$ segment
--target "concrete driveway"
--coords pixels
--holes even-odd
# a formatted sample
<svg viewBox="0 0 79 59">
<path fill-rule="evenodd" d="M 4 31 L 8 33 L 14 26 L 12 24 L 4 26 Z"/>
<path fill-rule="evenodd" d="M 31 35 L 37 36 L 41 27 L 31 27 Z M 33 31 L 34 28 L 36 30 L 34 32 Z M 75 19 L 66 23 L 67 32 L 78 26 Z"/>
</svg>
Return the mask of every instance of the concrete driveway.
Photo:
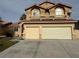
<svg viewBox="0 0 79 59">
<path fill-rule="evenodd" d="M 79 56 L 79 40 L 42 40 L 38 41 L 34 40 L 27 41 L 29 40 L 21 40 L 20 42 L 12 46 L 4 51 L 0 53 L 0 58 L 78 58 Z"/>
</svg>

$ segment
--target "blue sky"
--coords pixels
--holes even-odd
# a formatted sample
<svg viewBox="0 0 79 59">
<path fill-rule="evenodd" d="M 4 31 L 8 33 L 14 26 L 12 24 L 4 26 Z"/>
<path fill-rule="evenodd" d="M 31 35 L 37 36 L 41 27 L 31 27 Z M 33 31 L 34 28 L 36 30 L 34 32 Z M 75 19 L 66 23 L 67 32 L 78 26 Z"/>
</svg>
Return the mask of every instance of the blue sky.
<svg viewBox="0 0 79 59">
<path fill-rule="evenodd" d="M 26 8 L 32 5 L 41 3 L 43 1 L 47 1 L 45 0 L 0 0 L 0 17 L 1 17 L 6 21 L 13 22 L 17 22 L 22 14 L 24 13 L 25 8 Z M 57 3 L 59 2 L 68 4 L 72 6 L 73 7 L 72 12 L 72 18 L 76 19 L 77 21 L 79 18 L 79 0 L 50 0 L 51 1 Z M 48 0 L 48 1 L 49 1 L 49 0 Z"/>
</svg>

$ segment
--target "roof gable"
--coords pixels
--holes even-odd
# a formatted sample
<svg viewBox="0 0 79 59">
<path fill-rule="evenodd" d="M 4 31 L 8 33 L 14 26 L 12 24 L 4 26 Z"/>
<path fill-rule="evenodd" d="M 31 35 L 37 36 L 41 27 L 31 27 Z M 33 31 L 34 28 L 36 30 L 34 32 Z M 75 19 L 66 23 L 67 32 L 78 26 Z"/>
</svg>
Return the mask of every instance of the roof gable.
<svg viewBox="0 0 79 59">
<path fill-rule="evenodd" d="M 66 7 L 72 9 L 72 7 L 64 4 L 58 3 L 56 5 L 50 8 L 51 9 L 55 7 Z"/>
<path fill-rule="evenodd" d="M 72 8 L 72 7 L 65 4 L 59 3 L 57 3 L 56 6 L 63 6 L 68 8 Z"/>
<path fill-rule="evenodd" d="M 48 1 L 46 1 L 38 5 L 41 5 L 47 3 L 55 5 L 56 4 Z"/>
<path fill-rule="evenodd" d="M 39 9 L 40 8 L 45 10 L 45 9 L 36 5 L 34 5 L 24 10 L 26 11 L 32 8 L 32 9 L 35 8 Z"/>
<path fill-rule="evenodd" d="M 38 5 L 43 8 L 48 9 L 54 6 L 55 4 L 56 3 L 52 3 L 47 1 L 44 2 Z"/>
</svg>

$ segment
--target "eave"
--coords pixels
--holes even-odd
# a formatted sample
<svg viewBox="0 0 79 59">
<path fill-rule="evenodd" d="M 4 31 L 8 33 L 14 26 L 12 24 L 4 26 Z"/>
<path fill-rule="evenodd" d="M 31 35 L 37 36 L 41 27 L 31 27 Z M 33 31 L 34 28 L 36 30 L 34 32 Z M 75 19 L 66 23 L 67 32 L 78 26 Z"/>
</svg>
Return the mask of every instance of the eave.
<svg viewBox="0 0 79 59">
<path fill-rule="evenodd" d="M 30 24 L 73 24 L 77 22 L 78 21 L 72 20 L 65 20 L 61 21 L 56 20 L 52 21 L 27 21 L 23 23 Z"/>
<path fill-rule="evenodd" d="M 33 9 L 34 8 L 38 8 L 39 9 L 40 8 L 45 10 L 45 9 L 36 5 L 34 5 L 30 7 L 25 9 L 25 11 L 26 11 L 32 8 Z"/>
</svg>

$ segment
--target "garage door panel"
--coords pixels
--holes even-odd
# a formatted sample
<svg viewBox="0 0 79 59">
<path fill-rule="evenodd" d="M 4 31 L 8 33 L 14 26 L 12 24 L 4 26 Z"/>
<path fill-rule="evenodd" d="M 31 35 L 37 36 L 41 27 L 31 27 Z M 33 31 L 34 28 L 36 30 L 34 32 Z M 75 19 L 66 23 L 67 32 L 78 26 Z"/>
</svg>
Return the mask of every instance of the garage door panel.
<svg viewBox="0 0 79 59">
<path fill-rule="evenodd" d="M 71 28 L 70 27 L 66 28 L 68 27 L 64 28 L 63 27 L 57 28 L 59 27 L 55 28 L 57 27 L 53 28 L 55 27 L 47 28 L 48 27 L 44 28 L 46 27 L 42 28 L 42 39 L 71 39 Z"/>
<path fill-rule="evenodd" d="M 25 38 L 28 39 L 39 39 L 39 28 L 28 28 L 30 27 L 26 28 L 25 34 Z"/>
</svg>

